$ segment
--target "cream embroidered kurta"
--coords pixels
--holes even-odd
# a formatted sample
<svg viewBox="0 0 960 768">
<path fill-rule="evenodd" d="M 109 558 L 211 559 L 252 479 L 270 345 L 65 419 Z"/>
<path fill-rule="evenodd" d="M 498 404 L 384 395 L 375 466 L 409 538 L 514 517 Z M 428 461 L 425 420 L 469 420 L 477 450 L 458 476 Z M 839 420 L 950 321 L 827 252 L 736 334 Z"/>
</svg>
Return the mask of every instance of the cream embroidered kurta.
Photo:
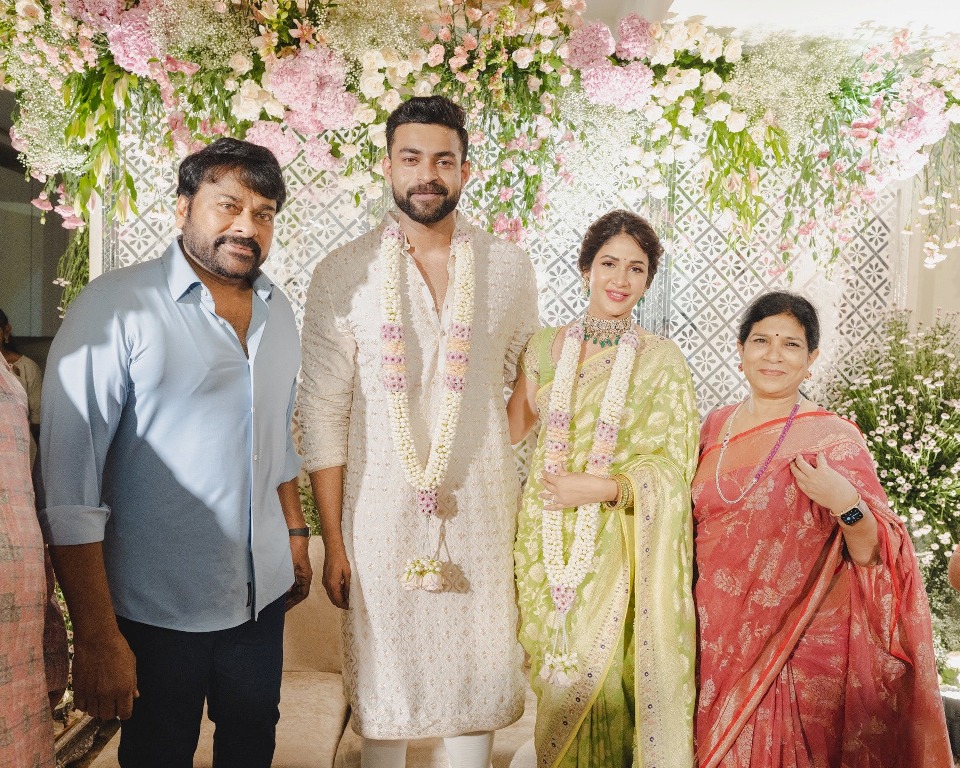
<svg viewBox="0 0 960 768">
<path fill-rule="evenodd" d="M 470 235 L 475 261 L 476 283 L 472 342 L 461 415 L 446 477 L 439 490 L 439 520 L 417 514 L 414 491 L 406 480 L 393 445 L 380 365 L 381 285 L 380 240 L 384 225 L 328 255 L 314 271 L 306 306 L 303 333 L 303 366 L 299 405 L 307 471 L 346 464 L 342 521 L 346 551 L 351 565 L 350 606 L 344 624 L 344 679 L 360 735 L 377 739 L 445 736 L 503 727 L 515 721 L 523 711 L 522 651 L 518 643 L 512 554 L 520 488 L 508 436 L 503 385 L 515 381 L 518 356 L 537 325 L 537 290 L 530 259 L 519 249 L 459 219 L 456 230 Z M 401 262 L 401 293 L 412 431 L 421 463 L 425 462 L 442 400 L 443 352 L 454 299 L 452 278 L 439 313 L 411 256 Z M 439 535 L 445 544 L 439 558 L 457 565 L 450 592 L 404 591 L 399 579 L 409 558 L 434 556 Z"/>
</svg>

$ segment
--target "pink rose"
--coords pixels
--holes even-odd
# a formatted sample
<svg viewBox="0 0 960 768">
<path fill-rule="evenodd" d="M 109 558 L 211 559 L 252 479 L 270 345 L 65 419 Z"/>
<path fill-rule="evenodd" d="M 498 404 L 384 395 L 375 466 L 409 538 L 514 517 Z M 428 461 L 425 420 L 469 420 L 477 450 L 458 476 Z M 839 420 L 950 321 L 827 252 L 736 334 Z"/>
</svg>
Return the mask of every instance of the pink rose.
<svg viewBox="0 0 960 768">
<path fill-rule="evenodd" d="M 428 65 L 433 66 L 437 66 L 444 61 L 445 53 L 445 49 L 443 45 L 439 44 L 435 44 L 428 50 L 427 61 Z"/>
</svg>

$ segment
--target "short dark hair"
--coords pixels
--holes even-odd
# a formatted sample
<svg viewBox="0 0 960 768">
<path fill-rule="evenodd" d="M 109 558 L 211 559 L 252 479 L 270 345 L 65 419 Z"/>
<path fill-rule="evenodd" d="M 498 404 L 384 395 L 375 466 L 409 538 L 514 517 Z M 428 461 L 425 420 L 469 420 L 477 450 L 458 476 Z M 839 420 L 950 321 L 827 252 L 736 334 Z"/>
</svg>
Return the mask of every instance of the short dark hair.
<svg viewBox="0 0 960 768">
<path fill-rule="evenodd" d="M 237 171 L 240 183 L 262 197 L 276 202 L 278 213 L 284 204 L 287 194 L 280 166 L 274 154 L 267 148 L 245 141 L 225 137 L 220 138 L 198 151 L 187 156 L 180 164 L 176 194 L 192 199 L 204 183 L 215 183 L 228 172 Z"/>
<path fill-rule="evenodd" d="M 389 115 L 386 125 L 386 139 L 388 157 L 392 149 L 395 132 L 401 125 L 413 123 L 439 125 L 455 130 L 461 145 L 461 162 L 466 162 L 469 138 L 465 127 L 466 115 L 462 108 L 446 97 L 434 95 L 426 97 L 412 97 L 400 105 Z"/>
<path fill-rule="evenodd" d="M 739 326 L 738 340 L 742 345 L 746 342 L 755 324 L 769 317 L 784 314 L 791 316 L 800 324 L 804 331 L 808 351 L 812 352 L 818 349 L 820 338 L 820 327 L 818 314 L 812 303 L 800 295 L 785 291 L 774 291 L 759 295 L 753 300 L 746 310 Z"/>
<path fill-rule="evenodd" d="M 658 269 L 663 247 L 657 235 L 647 220 L 631 211 L 616 209 L 605 214 L 588 227 L 582 241 L 578 264 L 581 273 L 585 273 L 590 269 L 597 254 L 608 241 L 617 235 L 625 234 L 631 237 L 648 258 L 649 265 L 646 286 L 650 286 Z"/>
<path fill-rule="evenodd" d="M 4 347 L 10 351 L 17 353 L 18 351 L 11 336 L 10 342 L 4 342 L 1 335 L 0 337 L 0 348 Z M 6 327 L 9 323 L 8 317 L 0 308 L 0 329 Z"/>
</svg>

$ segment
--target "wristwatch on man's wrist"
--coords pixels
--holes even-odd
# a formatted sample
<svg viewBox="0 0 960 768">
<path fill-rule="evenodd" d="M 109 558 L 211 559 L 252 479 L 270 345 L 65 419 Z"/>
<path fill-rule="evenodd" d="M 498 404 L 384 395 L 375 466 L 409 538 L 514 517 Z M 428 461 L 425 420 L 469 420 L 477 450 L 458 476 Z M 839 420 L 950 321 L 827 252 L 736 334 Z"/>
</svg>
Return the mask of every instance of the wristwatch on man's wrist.
<svg viewBox="0 0 960 768">
<path fill-rule="evenodd" d="M 309 527 L 303 527 L 301 528 L 289 528 L 288 533 L 290 537 L 301 537 L 310 538 L 310 531 Z"/>
</svg>

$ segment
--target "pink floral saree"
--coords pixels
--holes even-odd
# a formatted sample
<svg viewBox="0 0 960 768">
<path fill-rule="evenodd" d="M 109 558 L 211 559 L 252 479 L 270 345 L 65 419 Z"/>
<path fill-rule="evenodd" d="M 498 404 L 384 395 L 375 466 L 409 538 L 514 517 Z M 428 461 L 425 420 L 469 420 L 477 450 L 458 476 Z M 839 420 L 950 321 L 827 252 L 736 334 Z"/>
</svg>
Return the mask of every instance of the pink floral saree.
<svg viewBox="0 0 960 768">
<path fill-rule="evenodd" d="M 698 576 L 694 592 L 699 622 L 699 691 L 696 715 L 697 765 L 703 768 L 948 768 L 952 764 L 935 666 L 928 605 L 909 534 L 888 505 L 870 455 L 856 426 L 826 411 L 799 414 L 765 475 L 740 503 L 727 504 L 719 497 L 715 481 L 720 435 L 733 408 L 729 405 L 710 414 L 702 429 L 700 462 L 693 486 Z M 813 461 L 823 451 L 831 465 L 852 482 L 879 522 L 879 564 L 862 568 L 848 559 L 837 522 L 796 487 L 788 464 L 799 454 Z M 732 438 L 725 452 L 720 479 L 726 496 L 738 496 L 775 443 L 785 422 L 778 419 Z"/>
</svg>

